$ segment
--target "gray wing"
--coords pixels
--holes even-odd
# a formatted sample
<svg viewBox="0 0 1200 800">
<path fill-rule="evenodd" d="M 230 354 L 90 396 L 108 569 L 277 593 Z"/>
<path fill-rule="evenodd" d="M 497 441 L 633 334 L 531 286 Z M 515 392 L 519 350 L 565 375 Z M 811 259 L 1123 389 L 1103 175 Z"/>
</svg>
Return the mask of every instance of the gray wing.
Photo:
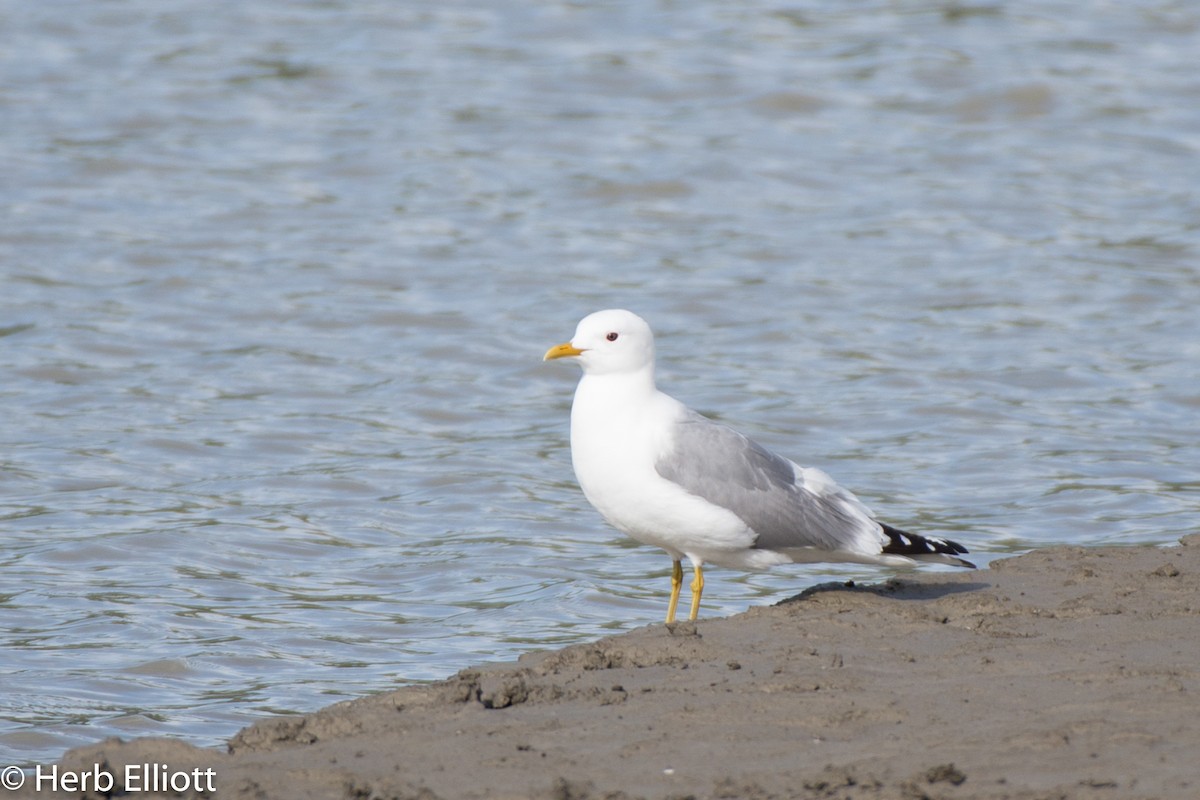
<svg viewBox="0 0 1200 800">
<path fill-rule="evenodd" d="M 739 433 L 689 410 L 686 417 L 677 423 L 674 449 L 655 464 L 657 473 L 703 499 L 736 513 L 757 535 L 755 548 L 772 550 L 801 547 L 813 547 L 826 550 L 851 549 L 867 535 L 877 535 L 878 525 L 871 520 L 869 510 L 855 497 L 839 487 L 818 470 L 797 470 L 791 462 L 773 453 Z"/>
</svg>

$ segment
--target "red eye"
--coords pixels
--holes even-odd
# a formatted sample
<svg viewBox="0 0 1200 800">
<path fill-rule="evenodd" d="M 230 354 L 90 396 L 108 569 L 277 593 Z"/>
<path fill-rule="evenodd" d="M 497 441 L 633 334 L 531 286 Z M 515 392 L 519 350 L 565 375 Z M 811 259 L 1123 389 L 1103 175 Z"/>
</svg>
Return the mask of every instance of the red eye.
<svg viewBox="0 0 1200 800">
<path fill-rule="evenodd" d="M 612 342 L 618 339 L 619 334 L 615 332 L 609 332 L 606 336 L 607 341 Z"/>
</svg>

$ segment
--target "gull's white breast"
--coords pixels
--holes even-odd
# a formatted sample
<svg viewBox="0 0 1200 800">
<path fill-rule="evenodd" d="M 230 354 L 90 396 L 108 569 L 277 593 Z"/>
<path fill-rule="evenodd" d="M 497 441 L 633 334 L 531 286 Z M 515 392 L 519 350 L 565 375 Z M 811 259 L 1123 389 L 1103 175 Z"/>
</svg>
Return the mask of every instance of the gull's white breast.
<svg viewBox="0 0 1200 800">
<path fill-rule="evenodd" d="M 685 554 L 691 561 L 745 565 L 745 551 L 753 546 L 755 535 L 736 514 L 702 499 L 661 476 L 654 467 L 662 455 L 672 449 L 674 424 L 687 412 L 675 399 L 656 391 L 645 394 L 630 394 L 628 385 L 614 376 L 584 376 L 577 389 L 571 414 L 571 446 L 573 467 L 584 494 L 610 524 L 641 542 L 666 549 L 675 559 Z"/>
</svg>

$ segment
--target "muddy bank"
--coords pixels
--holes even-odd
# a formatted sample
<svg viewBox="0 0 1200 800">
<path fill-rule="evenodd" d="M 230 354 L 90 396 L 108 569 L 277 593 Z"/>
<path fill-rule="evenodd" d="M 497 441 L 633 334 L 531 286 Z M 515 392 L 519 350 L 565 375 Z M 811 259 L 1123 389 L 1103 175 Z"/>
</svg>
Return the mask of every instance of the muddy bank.
<svg viewBox="0 0 1200 800">
<path fill-rule="evenodd" d="M 121 792 L 128 764 L 145 790 L 149 771 L 166 780 L 167 796 L 209 796 L 203 781 L 209 768 L 219 798 L 773 798 L 1077 798 L 1200 798 L 1200 535 L 1172 548 L 1052 548 L 993 563 L 989 571 L 911 574 L 872 586 L 822 585 L 780 604 L 727 618 L 646 627 L 591 643 L 526 656 L 514 663 L 467 669 L 446 681 L 342 703 L 306 716 L 265 720 L 237 734 L 224 752 L 161 739 L 110 742 L 69 752 L 58 766 L 59 777 L 110 774 Z M 17 797 L 54 797 L 49 781 L 30 775 Z M 74 790 L 58 796 L 106 796 Z"/>
</svg>

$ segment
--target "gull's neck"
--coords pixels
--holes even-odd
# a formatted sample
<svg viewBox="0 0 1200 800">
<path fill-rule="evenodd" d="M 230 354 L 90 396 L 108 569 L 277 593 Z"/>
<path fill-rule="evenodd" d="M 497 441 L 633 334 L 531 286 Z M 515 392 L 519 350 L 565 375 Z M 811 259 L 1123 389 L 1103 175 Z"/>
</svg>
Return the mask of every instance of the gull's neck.
<svg viewBox="0 0 1200 800">
<path fill-rule="evenodd" d="M 614 373 L 584 373 L 580 380 L 575 397 L 575 406 L 588 413 L 619 413 L 642 406 L 657 393 L 655 382 L 654 368 L 652 364 L 634 371 Z"/>
</svg>

